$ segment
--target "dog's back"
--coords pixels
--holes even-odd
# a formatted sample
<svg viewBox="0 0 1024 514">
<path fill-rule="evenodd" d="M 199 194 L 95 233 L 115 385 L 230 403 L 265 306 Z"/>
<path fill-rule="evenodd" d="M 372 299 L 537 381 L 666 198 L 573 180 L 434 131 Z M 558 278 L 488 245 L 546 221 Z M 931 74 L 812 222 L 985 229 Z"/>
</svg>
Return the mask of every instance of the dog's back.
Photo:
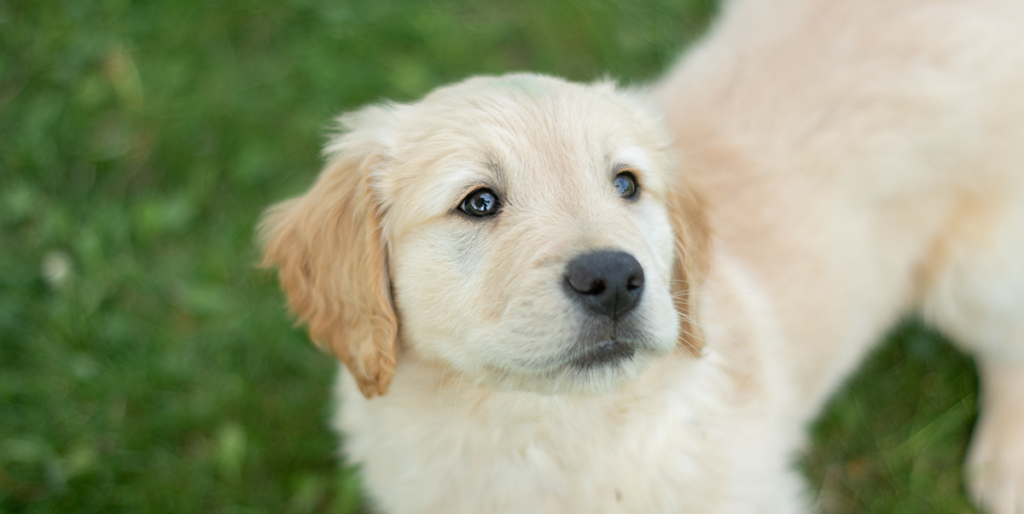
<svg viewBox="0 0 1024 514">
<path fill-rule="evenodd" d="M 1024 377 L 1024 350 L 1024 158 L 1024 3 L 1004 0 L 781 0 L 737 0 L 728 4 L 711 34 L 658 85 L 656 93 L 686 164 L 700 170 L 712 205 L 717 250 L 736 254 L 770 295 L 787 338 L 785 362 L 795 380 L 796 409 L 811 417 L 874 341 L 901 316 L 916 309 L 979 359 L 986 405 L 972 450 L 973 494 L 998 512 L 1024 512 Z"/>
</svg>

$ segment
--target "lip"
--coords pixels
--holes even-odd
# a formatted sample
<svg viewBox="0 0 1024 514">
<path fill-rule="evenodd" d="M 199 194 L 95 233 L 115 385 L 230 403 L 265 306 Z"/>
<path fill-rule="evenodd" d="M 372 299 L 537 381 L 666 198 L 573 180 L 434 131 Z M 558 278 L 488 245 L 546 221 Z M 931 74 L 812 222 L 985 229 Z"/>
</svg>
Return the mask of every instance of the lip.
<svg viewBox="0 0 1024 514">
<path fill-rule="evenodd" d="M 570 360 L 572 367 L 583 370 L 603 366 L 615 364 L 625 360 L 629 360 L 633 358 L 636 352 L 636 346 L 616 339 L 611 339 L 599 343 L 580 352 Z"/>
</svg>

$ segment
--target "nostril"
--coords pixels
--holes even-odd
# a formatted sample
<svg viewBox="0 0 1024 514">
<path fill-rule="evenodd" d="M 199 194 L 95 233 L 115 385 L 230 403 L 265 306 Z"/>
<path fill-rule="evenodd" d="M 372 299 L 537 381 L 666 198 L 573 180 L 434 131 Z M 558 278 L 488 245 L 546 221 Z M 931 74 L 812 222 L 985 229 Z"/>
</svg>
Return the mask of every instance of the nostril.
<svg viewBox="0 0 1024 514">
<path fill-rule="evenodd" d="M 631 291 L 640 288 L 644 285 L 644 277 L 642 273 L 635 273 L 628 278 L 627 285 L 627 289 Z"/>
<path fill-rule="evenodd" d="M 576 270 L 576 272 L 571 272 L 567 274 L 567 281 L 570 287 L 575 291 L 581 294 L 588 295 L 598 295 L 604 292 L 606 288 L 604 281 L 599 278 L 596 278 L 587 273 Z"/>
</svg>

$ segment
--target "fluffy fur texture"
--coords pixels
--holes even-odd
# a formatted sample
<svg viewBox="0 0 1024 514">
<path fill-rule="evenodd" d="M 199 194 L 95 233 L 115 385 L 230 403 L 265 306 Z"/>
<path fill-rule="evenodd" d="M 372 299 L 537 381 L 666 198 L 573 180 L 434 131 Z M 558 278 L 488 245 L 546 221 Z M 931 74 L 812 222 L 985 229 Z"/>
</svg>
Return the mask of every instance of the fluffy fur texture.
<svg viewBox="0 0 1024 514">
<path fill-rule="evenodd" d="M 983 412 L 972 443 L 967 483 L 976 500 L 993 514 L 1024 513 L 1024 203 L 1024 3 L 1008 0 L 737 0 L 727 4 L 711 33 L 662 80 L 645 91 L 622 91 L 607 83 L 580 85 L 534 75 L 476 78 L 438 90 L 415 104 L 373 106 L 341 118 L 341 132 L 327 148 L 328 164 L 309 193 L 271 208 L 261 225 L 266 265 L 276 265 L 292 308 L 317 343 L 334 352 L 349 369 L 339 377 L 337 427 L 345 434 L 348 459 L 362 465 L 365 488 L 382 512 L 598 512 L 791 513 L 811 510 L 790 461 L 807 425 L 839 382 L 898 317 L 917 310 L 976 356 L 982 373 Z M 573 257 L 599 250 L 626 251 L 641 264 L 646 280 L 638 306 L 618 318 L 595 316 L 565 291 L 565 266 Z M 457 208 L 467 195 L 483 187 L 494 191 L 502 206 L 496 215 L 475 219 Z M 579 364 L 592 344 L 609 339 L 631 345 L 633 355 L 592 367 Z M 619 197 L 612 182 L 624 169 L 636 176 L 641 192 L 635 200 Z"/>
</svg>

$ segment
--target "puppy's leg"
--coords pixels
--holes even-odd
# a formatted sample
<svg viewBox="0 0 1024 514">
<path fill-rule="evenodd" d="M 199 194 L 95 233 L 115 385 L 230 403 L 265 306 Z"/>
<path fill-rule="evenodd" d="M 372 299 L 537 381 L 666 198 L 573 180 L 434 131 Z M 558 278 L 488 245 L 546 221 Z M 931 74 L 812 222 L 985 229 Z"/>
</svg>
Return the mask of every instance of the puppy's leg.
<svg viewBox="0 0 1024 514">
<path fill-rule="evenodd" d="M 975 501 L 989 514 L 1024 514 L 1024 207 L 1014 206 L 978 215 L 972 222 L 951 231 L 950 238 L 957 238 L 945 244 L 942 267 L 935 275 L 925 298 L 924 309 L 926 316 L 976 358 L 981 379 L 981 413 L 973 434 L 967 461 L 967 486 Z"/>
<path fill-rule="evenodd" d="M 1024 514 L 1024 362 L 1007 363 L 981 358 L 978 363 L 981 376 L 981 415 L 974 432 L 967 462 L 968 486 L 975 500 L 993 514 Z"/>
</svg>

